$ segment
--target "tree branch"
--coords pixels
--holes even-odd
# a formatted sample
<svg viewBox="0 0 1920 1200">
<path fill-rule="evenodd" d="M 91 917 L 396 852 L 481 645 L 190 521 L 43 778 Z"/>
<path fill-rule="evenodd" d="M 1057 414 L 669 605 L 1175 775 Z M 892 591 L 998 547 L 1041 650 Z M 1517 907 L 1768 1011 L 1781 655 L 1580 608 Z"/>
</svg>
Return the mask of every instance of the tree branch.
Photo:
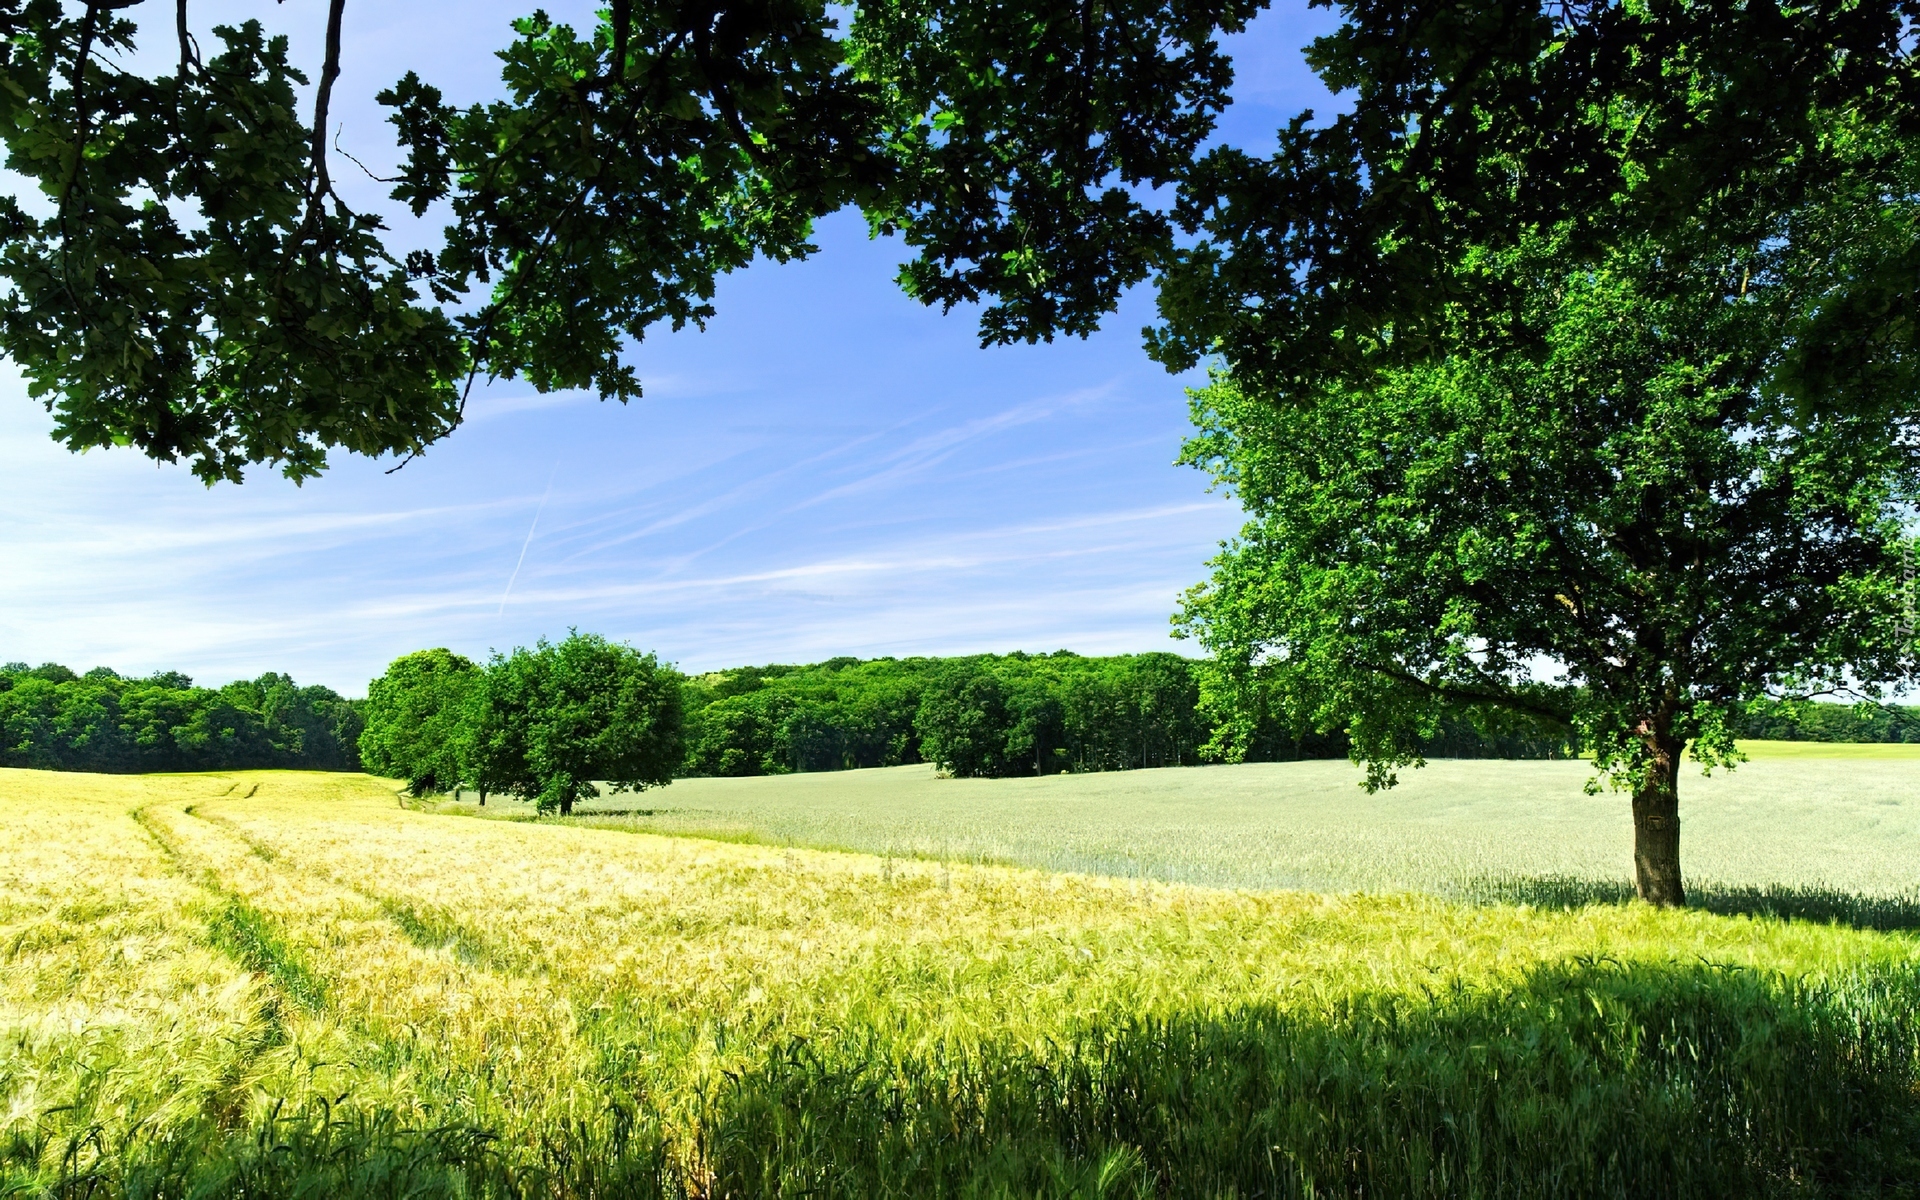
<svg viewBox="0 0 1920 1200">
<path fill-rule="evenodd" d="M 179 69 L 180 78 L 184 81 L 189 74 L 191 68 L 199 66 L 197 50 L 188 25 L 188 0 L 176 0 L 176 31 L 179 47 L 180 64 Z"/>
<path fill-rule="evenodd" d="M 345 157 L 371 179 L 376 182 L 390 184 L 404 181 L 405 176 L 385 177 L 376 175 L 358 158 L 345 150 L 339 143 L 339 138 L 337 132 L 333 144 L 333 149 Z"/>
<path fill-rule="evenodd" d="M 340 72 L 341 34 L 345 0 L 330 0 L 324 62 L 316 93 L 314 122 L 312 132 L 310 184 L 309 189 L 310 213 L 317 210 L 322 198 L 332 192 L 326 160 L 326 137 L 332 88 Z"/>
<path fill-rule="evenodd" d="M 612 25 L 612 59 L 610 65 L 610 73 L 615 83 L 623 86 L 626 79 L 630 17 L 630 0 L 612 0 L 610 14 Z"/>
<path fill-rule="evenodd" d="M 85 69 L 92 52 L 92 44 L 97 31 L 97 20 L 103 4 L 95 0 L 89 0 L 86 6 L 70 87 L 73 97 L 76 131 L 73 161 L 59 201 L 59 210 L 63 240 L 66 236 L 65 221 L 69 201 L 82 171 L 86 146 L 90 136 L 90 118 L 86 109 L 85 86 Z"/>
</svg>

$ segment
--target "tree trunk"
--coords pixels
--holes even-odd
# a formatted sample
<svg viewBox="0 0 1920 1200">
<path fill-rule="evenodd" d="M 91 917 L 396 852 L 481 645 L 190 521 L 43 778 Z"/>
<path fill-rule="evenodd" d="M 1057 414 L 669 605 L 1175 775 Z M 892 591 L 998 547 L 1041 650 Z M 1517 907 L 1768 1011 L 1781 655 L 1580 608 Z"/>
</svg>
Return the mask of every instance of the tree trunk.
<svg viewBox="0 0 1920 1200">
<path fill-rule="evenodd" d="M 484 807 L 486 803 L 487 791 L 484 787 L 478 789 L 478 802 L 479 806 Z"/>
<path fill-rule="evenodd" d="M 560 802 L 560 814 L 564 817 L 570 817 L 574 801 L 570 798 L 563 798 Z"/>
<path fill-rule="evenodd" d="M 1672 735 L 1670 716 L 1662 715 L 1642 723 L 1643 736 L 1653 755 L 1632 799 L 1635 840 L 1636 891 L 1641 900 L 1660 907 L 1684 906 L 1685 900 L 1679 861 L 1678 773 L 1685 743 Z"/>
</svg>

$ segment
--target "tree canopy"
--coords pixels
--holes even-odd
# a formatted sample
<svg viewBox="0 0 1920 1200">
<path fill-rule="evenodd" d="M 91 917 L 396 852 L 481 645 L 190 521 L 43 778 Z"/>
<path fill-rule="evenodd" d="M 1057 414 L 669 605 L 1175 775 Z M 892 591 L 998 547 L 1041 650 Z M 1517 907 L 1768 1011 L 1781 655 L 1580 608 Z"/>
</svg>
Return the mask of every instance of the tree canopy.
<svg viewBox="0 0 1920 1200">
<path fill-rule="evenodd" d="M 596 782 L 604 782 L 617 791 L 634 791 L 670 783 L 683 757 L 682 677 L 655 657 L 595 635 L 573 633 L 557 644 L 545 642 L 493 658 L 484 675 L 484 714 L 474 740 L 473 781 L 537 803 L 541 810 L 570 814 L 576 801 L 597 795 Z"/>
<path fill-rule="evenodd" d="M 358 743 L 362 764 L 371 773 L 408 780 L 409 790 L 417 797 L 439 792 L 467 783 L 467 764 L 472 757 L 473 722 L 468 711 L 480 704 L 481 672 L 470 659 L 442 648 L 418 651 L 394 660 L 380 678 L 371 681 L 364 709 L 366 725 Z"/>
<path fill-rule="evenodd" d="M 640 391 L 622 347 L 655 325 L 704 321 L 718 276 L 754 259 L 805 256 L 813 219 L 851 204 L 912 250 L 900 282 L 926 304 L 980 303 L 983 343 L 1087 334 L 1131 284 L 1155 279 L 1163 318 L 1148 346 L 1172 368 L 1220 355 L 1244 383 L 1298 400 L 1379 364 L 1430 358 L 1445 338 L 1453 303 L 1499 284 L 1463 269 L 1481 248 L 1556 229 L 1575 259 L 1701 221 L 1754 241 L 1804 197 L 1847 193 L 1863 203 L 1907 187 L 1916 92 L 1912 0 L 1811 0 L 1731 6 L 1699 0 L 1610 0 L 1543 6 L 1344 1 L 1341 27 L 1307 56 L 1348 107 L 1323 119 L 1302 113 L 1265 158 L 1208 142 L 1233 80 L 1218 38 L 1245 26 L 1260 0 L 1020 0 L 991 6 L 936 0 L 609 5 L 589 30 L 534 15 L 515 24 L 497 101 L 458 109 L 414 73 L 383 91 L 402 148 L 392 195 L 423 219 L 451 214 L 437 250 L 394 253 L 378 218 L 350 210 L 332 185 L 326 121 L 339 61 L 346 0 L 330 0 L 326 44 L 296 56 L 318 66 L 310 116 L 299 109 L 294 49 L 251 22 L 214 31 L 220 50 L 203 58 L 185 0 L 176 0 L 177 66 L 148 77 L 108 59 L 143 36 L 116 3 L 0 0 L 0 128 L 11 168 L 38 184 L 37 199 L 0 205 L 1 349 L 22 369 L 70 447 L 127 443 L 217 480 L 269 461 L 297 479 L 323 469 L 328 449 L 412 455 L 457 426 L 472 378 L 522 376 L 541 390 L 589 386 L 621 400 Z M 1911 369 L 1919 235 L 1899 219 L 1850 248 L 1855 267 L 1801 313 L 1803 353 L 1790 365 L 1810 396 L 1845 393 L 1862 372 Z"/>
</svg>

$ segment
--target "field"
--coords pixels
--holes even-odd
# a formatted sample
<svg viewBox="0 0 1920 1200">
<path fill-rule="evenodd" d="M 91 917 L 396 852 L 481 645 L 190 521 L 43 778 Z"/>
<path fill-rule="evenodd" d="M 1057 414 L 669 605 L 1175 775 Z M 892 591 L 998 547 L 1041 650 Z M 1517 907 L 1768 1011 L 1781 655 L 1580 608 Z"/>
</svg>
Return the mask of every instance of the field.
<svg viewBox="0 0 1920 1200">
<path fill-rule="evenodd" d="M 1686 853 L 1729 911 L 1665 913 L 1594 900 L 1623 875 L 1624 800 L 1581 796 L 1579 764 L 1440 763 L 1397 793 L 1367 798 L 1338 763 L 972 784 L 903 771 L 677 784 L 569 822 L 471 819 L 471 802 L 421 812 L 369 777 L 284 773 L 119 777 L 0 772 L 0 1009 L 0 1194 L 195 1196 L 1035 1195 L 1696 1196 L 1920 1195 L 1920 942 L 1909 926 L 1920 761 L 1759 758 L 1728 779 L 1688 780 Z M 1796 897 L 1846 921 L 1765 916 Z M 646 833 L 645 822 L 732 839 Z M 1342 892 L 1258 890 L 1288 881 Z"/>
<path fill-rule="evenodd" d="M 1468 898 L 1507 898 L 1542 903 L 1625 896 L 1631 884 L 1631 828 L 1624 794 L 1582 792 L 1591 770 L 1582 762 L 1440 761 L 1402 775 L 1401 786 L 1369 796 L 1356 785 L 1360 773 L 1344 760 L 1188 768 L 993 781 L 936 779 L 927 765 L 833 774 L 680 781 L 667 790 L 611 797 L 582 807 L 582 823 L 759 843 L 1003 864 L 1235 888 L 1417 891 Z M 1766 896 L 1871 905 L 1885 920 L 1920 923 L 1920 746 L 1748 743 L 1749 763 L 1705 777 L 1692 770 L 1682 779 L 1683 861 L 1703 900 L 1730 904 Z M 495 799 L 489 813 L 531 815 Z"/>
</svg>

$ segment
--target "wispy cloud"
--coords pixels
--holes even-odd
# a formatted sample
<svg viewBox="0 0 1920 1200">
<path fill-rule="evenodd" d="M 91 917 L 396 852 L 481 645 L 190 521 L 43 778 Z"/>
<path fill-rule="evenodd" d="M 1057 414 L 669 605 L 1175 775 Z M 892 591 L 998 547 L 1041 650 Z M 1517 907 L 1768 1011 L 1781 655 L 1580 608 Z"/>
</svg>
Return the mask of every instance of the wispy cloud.
<svg viewBox="0 0 1920 1200">
<path fill-rule="evenodd" d="M 856 479 L 821 491 L 791 507 L 788 511 L 796 511 L 860 493 L 883 489 L 923 474 L 954 457 L 966 445 L 1045 420 L 1064 408 L 1077 406 L 1110 393 L 1111 387 L 1081 389 L 1067 396 L 1018 405 L 985 417 L 977 418 L 921 436 L 902 447 L 878 456 L 873 463 L 881 468 Z"/>
<path fill-rule="evenodd" d="M 397 653 L 441 644 L 476 656 L 579 626 L 654 649 L 692 669 L 859 654 L 1068 647 L 1089 652 L 1167 646 L 1167 616 L 1239 514 L 1166 460 L 1186 428 L 1177 383 L 1143 360 L 1130 332 L 1052 346 L 980 352 L 966 323 L 922 311 L 892 290 L 892 249 L 869 244 L 859 224 L 827 222 L 826 243 L 848 268 L 811 265 L 737 275 L 722 286 L 721 317 L 706 334 L 650 339 L 637 356 L 648 397 L 627 407 L 509 384 L 477 396 L 467 425 L 398 474 L 350 456 L 301 489 L 258 470 L 243 487 L 204 488 L 179 467 L 158 467 L 130 451 L 74 456 L 47 440 L 48 419 L 15 382 L 0 379 L 0 657 L 184 671 L 211 682 L 275 669 L 356 692 Z"/>
</svg>

